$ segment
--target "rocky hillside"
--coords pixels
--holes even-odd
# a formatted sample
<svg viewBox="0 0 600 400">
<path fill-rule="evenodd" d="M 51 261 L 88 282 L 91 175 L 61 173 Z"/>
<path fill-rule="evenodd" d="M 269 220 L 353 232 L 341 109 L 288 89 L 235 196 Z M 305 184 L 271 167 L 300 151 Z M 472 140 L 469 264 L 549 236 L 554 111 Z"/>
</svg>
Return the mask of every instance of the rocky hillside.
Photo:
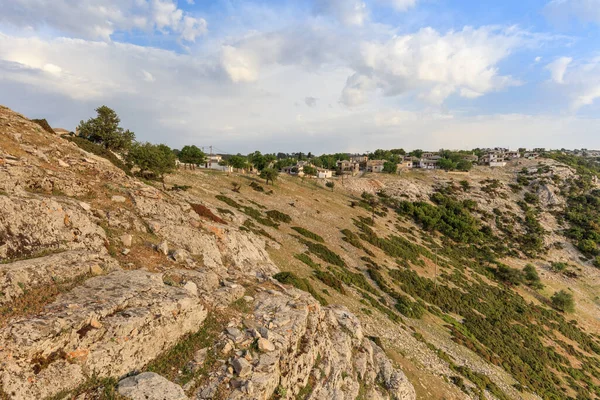
<svg viewBox="0 0 600 400">
<path fill-rule="evenodd" d="M 5 107 L 0 112 L 0 399 L 71 399 L 120 398 L 143 399 L 271 399 L 314 398 L 415 399 L 415 391 L 405 375 L 374 340 L 366 335 L 359 319 L 342 305 L 324 306 L 308 293 L 271 278 L 281 271 L 268 253 L 268 240 L 241 225 L 217 217 L 194 194 L 164 191 L 130 177 L 103 158 L 92 155 Z M 229 219 L 244 219 L 236 213 Z"/>
<path fill-rule="evenodd" d="M 374 174 L 337 181 L 333 190 L 314 180 L 281 176 L 273 187 L 251 175 L 184 169 L 167 177 L 167 187 L 134 179 L 103 158 L 97 157 L 5 108 L 0 108 L 0 383 L 3 398 L 262 399 L 588 399 L 600 398 L 599 273 L 594 245 L 600 238 L 600 195 L 594 170 L 567 160 L 520 160 L 502 169 L 477 167 L 467 174 L 414 170 L 397 176 Z M 561 290 L 575 299 L 573 312 L 552 299 Z"/>
</svg>

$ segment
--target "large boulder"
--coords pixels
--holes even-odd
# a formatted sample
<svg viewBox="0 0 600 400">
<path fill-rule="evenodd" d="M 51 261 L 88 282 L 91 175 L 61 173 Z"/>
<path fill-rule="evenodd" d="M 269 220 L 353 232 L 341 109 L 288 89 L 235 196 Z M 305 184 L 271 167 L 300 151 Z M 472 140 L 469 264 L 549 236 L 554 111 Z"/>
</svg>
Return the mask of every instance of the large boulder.
<svg viewBox="0 0 600 400">
<path fill-rule="evenodd" d="M 147 372 L 121 380 L 118 385 L 118 391 L 119 395 L 132 400 L 189 400 L 185 394 L 183 389 L 178 385 L 169 381 L 163 377 L 155 373 Z"/>
<path fill-rule="evenodd" d="M 165 285 L 161 275 L 142 271 L 117 271 L 105 276 L 91 278 L 46 307 L 42 314 L 33 318 L 24 318 L 13 321 L 0 331 L 0 383 L 6 392 L 19 399 L 37 399 L 52 396 L 64 390 L 72 390 L 94 373 L 101 377 L 120 377 L 145 365 L 188 333 L 197 331 L 206 317 L 206 311 L 199 298 L 183 288 Z"/>
</svg>

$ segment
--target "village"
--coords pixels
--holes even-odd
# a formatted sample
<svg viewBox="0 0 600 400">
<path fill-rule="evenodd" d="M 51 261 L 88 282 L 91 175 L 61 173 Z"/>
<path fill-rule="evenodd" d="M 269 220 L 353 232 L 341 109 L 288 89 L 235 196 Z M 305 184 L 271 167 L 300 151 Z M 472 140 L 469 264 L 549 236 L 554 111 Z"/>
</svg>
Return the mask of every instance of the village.
<svg viewBox="0 0 600 400">
<path fill-rule="evenodd" d="M 504 167 L 511 161 L 521 159 L 536 159 L 547 150 L 541 148 L 512 150 L 505 148 L 494 148 L 478 149 L 471 152 L 451 152 L 447 150 L 440 150 L 436 152 L 415 151 L 407 154 L 395 154 L 388 158 L 372 158 L 378 153 L 361 154 L 338 153 L 334 165 L 323 166 L 318 157 L 299 157 L 304 159 L 300 159 L 289 156 L 278 158 L 274 154 L 264 167 L 276 169 L 280 173 L 301 177 L 312 177 L 320 179 L 327 179 L 336 176 L 356 176 L 366 173 L 393 173 L 397 174 L 411 170 L 459 170 L 467 173 L 473 166 L 485 166 L 495 168 Z M 226 172 L 258 173 L 261 168 L 252 163 L 252 154 L 247 157 L 247 161 L 242 165 L 238 165 L 234 162 L 228 162 L 234 157 L 243 157 L 240 155 L 234 156 L 215 154 L 206 154 L 203 164 L 193 164 L 177 161 L 178 168 L 189 169 L 207 169 Z M 459 160 L 461 167 L 457 168 L 445 163 L 449 158 L 449 153 L 454 160 Z M 581 154 L 588 150 L 569 150 L 569 154 Z"/>
</svg>

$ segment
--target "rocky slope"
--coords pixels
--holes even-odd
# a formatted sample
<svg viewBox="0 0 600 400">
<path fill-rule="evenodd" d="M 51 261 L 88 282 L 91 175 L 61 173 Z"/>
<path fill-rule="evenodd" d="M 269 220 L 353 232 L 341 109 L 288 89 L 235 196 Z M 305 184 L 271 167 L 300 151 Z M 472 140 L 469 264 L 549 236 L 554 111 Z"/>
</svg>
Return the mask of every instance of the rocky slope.
<svg viewBox="0 0 600 400">
<path fill-rule="evenodd" d="M 220 398 L 243 399 L 299 398 L 318 399 L 415 399 L 415 390 L 402 371 L 372 339 L 368 339 L 358 318 L 341 305 L 324 306 L 308 294 L 271 278 L 280 271 L 270 253 L 281 246 L 258 231 L 230 222 L 244 219 L 243 214 L 232 210 L 229 223 L 197 210 L 204 201 L 192 193 L 165 192 L 128 176 L 105 159 L 92 155 L 6 108 L 0 106 L 0 398 L 19 399 L 67 398 L 198 399 Z"/>
</svg>

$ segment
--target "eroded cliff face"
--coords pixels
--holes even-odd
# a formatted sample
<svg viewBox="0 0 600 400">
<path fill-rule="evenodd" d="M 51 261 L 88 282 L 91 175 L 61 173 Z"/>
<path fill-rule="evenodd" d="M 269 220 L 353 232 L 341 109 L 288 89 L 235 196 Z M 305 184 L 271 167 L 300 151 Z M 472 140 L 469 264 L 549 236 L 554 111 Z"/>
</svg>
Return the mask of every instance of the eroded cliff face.
<svg viewBox="0 0 600 400">
<path fill-rule="evenodd" d="M 377 344 L 365 337 L 359 319 L 341 306 L 321 306 L 310 294 L 281 285 L 270 277 L 279 271 L 265 247 L 278 245 L 252 232 L 201 217 L 191 206 L 197 201 L 188 195 L 165 192 L 129 177 L 107 161 L 86 152 L 71 143 L 45 131 L 20 115 L 0 106 L 0 307 L 0 397 L 19 399 L 66 398 L 102 398 L 101 385 L 131 399 L 229 398 L 234 399 L 296 398 L 299 393 L 310 399 L 415 399 L 415 390 L 400 369 L 396 368 Z M 166 379 L 179 374 L 187 376 L 184 388 Z M 205 347 L 199 339 L 210 328 L 216 332 Z M 159 374 L 143 371 L 168 371 L 171 358 L 174 372 Z"/>
</svg>

